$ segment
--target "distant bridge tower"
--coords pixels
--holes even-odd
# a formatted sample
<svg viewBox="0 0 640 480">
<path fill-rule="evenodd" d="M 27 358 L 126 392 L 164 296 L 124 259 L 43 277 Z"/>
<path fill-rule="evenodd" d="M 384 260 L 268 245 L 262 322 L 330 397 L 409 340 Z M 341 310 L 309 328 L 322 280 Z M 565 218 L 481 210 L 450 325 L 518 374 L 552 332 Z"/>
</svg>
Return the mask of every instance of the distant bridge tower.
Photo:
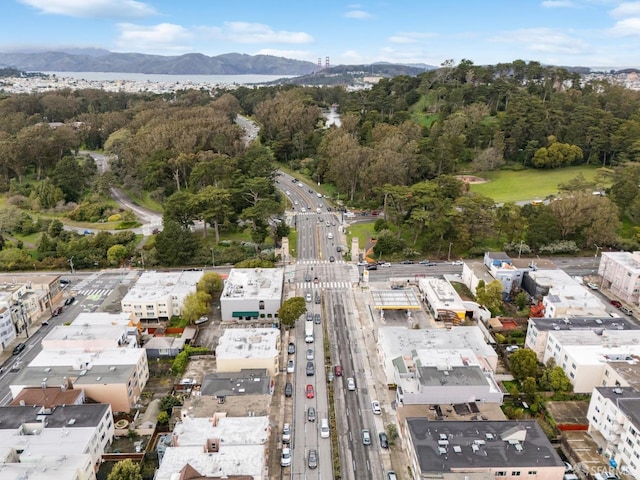
<svg viewBox="0 0 640 480">
<path fill-rule="evenodd" d="M 328 69 L 330 68 L 330 60 L 329 56 L 326 56 L 325 63 L 325 68 Z"/>
<path fill-rule="evenodd" d="M 317 68 L 318 71 L 322 70 L 322 61 L 321 57 L 318 57 Z"/>
</svg>

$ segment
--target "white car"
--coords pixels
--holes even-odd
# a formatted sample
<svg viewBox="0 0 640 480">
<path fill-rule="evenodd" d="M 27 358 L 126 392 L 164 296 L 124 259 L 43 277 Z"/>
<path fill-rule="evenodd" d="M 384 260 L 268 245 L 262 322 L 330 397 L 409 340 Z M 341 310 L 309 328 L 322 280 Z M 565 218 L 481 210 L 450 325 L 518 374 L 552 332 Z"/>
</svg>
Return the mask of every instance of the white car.
<svg viewBox="0 0 640 480">
<path fill-rule="evenodd" d="M 283 467 L 287 467 L 291 466 L 292 459 L 291 455 L 291 451 L 290 448 L 283 448 L 281 458 L 281 466 Z"/>
<path fill-rule="evenodd" d="M 598 285 L 592 282 L 587 283 L 587 285 L 590 289 L 594 290 L 598 290 Z"/>
<path fill-rule="evenodd" d="M 465 263 L 461 260 L 456 260 L 458 261 L 453 261 L 451 264 L 455 266 L 461 266 Z"/>
<path fill-rule="evenodd" d="M 374 414 L 377 415 L 381 415 L 382 411 L 380 405 L 378 401 L 375 400 L 371 402 L 373 415 Z"/>
<path fill-rule="evenodd" d="M 303 184 L 300 182 L 298 182 L 297 186 L 298 184 L 298 187 L 303 187 Z"/>
<path fill-rule="evenodd" d="M 287 190 L 286 193 L 286 195 L 290 196 L 291 194 L 291 192 Z"/>
<path fill-rule="evenodd" d="M 359 266 L 367 266 L 369 263 L 366 261 L 361 261 L 356 264 Z"/>
<path fill-rule="evenodd" d="M 506 352 L 511 353 L 516 352 L 514 351 L 519 350 L 519 346 L 515 345 L 510 346 L 506 347 Z"/>
<path fill-rule="evenodd" d="M 306 213 L 306 210 L 303 206 L 301 209 L 301 213 Z"/>
<path fill-rule="evenodd" d="M 314 350 L 312 349 L 307 349 L 306 354 L 306 359 L 310 361 L 314 359 Z"/>
<path fill-rule="evenodd" d="M 354 378 L 350 377 L 348 378 L 347 379 L 347 387 L 349 391 L 354 391 L 356 390 L 356 386 Z"/>
<path fill-rule="evenodd" d="M 379 266 L 384 267 L 391 267 L 391 263 L 387 262 L 384 262 L 384 263 L 379 264 Z"/>
<path fill-rule="evenodd" d="M 296 199 L 294 202 L 294 206 L 295 204 L 296 206 L 300 204 L 299 203 Z"/>
<path fill-rule="evenodd" d="M 289 360 L 287 366 L 287 373 L 294 373 L 295 371 L 295 364 L 294 360 Z"/>
<path fill-rule="evenodd" d="M 282 436 L 282 442 L 286 444 L 289 444 L 291 440 L 291 428 L 289 423 L 285 423 L 283 427 Z"/>
<path fill-rule="evenodd" d="M 348 218 L 352 218 L 356 216 L 355 213 L 349 211 L 345 213 L 344 216 Z"/>
<path fill-rule="evenodd" d="M 320 424 L 320 437 L 323 438 L 329 438 L 330 433 L 330 429 L 328 419 L 324 418 L 322 418 Z"/>
<path fill-rule="evenodd" d="M 318 193 L 316 194 L 318 198 L 322 198 L 322 194 L 320 193 Z"/>
</svg>

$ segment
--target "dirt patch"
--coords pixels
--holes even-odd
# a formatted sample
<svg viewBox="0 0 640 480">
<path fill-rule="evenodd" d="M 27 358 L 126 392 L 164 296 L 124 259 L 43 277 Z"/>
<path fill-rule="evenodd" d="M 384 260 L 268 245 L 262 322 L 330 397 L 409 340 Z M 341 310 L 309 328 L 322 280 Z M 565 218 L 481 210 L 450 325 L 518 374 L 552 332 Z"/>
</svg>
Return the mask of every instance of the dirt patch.
<svg viewBox="0 0 640 480">
<path fill-rule="evenodd" d="M 489 181 L 488 179 L 471 175 L 457 175 L 454 177 L 468 184 L 477 184 L 488 183 Z"/>
</svg>

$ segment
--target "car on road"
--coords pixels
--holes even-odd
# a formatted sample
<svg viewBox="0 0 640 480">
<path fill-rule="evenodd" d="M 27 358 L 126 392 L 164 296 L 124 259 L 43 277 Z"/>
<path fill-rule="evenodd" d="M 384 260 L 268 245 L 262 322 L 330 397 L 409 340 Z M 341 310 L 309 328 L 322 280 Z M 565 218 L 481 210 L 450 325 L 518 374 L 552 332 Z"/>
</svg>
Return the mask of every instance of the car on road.
<svg viewBox="0 0 640 480">
<path fill-rule="evenodd" d="M 75 296 L 74 298 L 73 296 L 68 298 L 65 301 L 65 306 L 67 306 L 73 304 L 75 300 Z"/>
<path fill-rule="evenodd" d="M 286 195 L 290 196 L 291 194 L 291 193 L 288 189 L 286 192 Z"/>
<path fill-rule="evenodd" d="M 202 316 L 197 320 L 195 321 L 195 325 L 200 325 L 205 323 L 209 321 L 208 317 L 204 316 Z"/>
<path fill-rule="evenodd" d="M 389 447 L 388 438 L 386 434 L 387 433 L 381 432 L 379 433 L 379 437 L 381 448 L 383 448 L 388 449 Z"/>
<path fill-rule="evenodd" d="M 303 184 L 300 182 L 298 182 L 297 186 L 298 184 L 298 187 L 303 187 Z"/>
<path fill-rule="evenodd" d="M 311 449 L 309 450 L 308 459 L 308 467 L 309 469 L 313 469 L 317 468 L 318 464 L 318 457 L 317 450 L 315 449 Z"/>
<path fill-rule="evenodd" d="M 312 321 L 313 319 L 313 313 L 309 311 L 307 311 L 306 314 L 306 321 Z"/>
<path fill-rule="evenodd" d="M 335 365 L 334 368 L 334 374 L 337 378 L 338 377 L 342 376 L 343 371 L 341 366 L 339 365 Z"/>
<path fill-rule="evenodd" d="M 430 263 L 430 261 L 426 259 L 424 259 L 420 261 L 417 263 L 424 265 L 425 265 L 429 263 Z M 404 261 L 400 263 L 404 263 L 407 261 Z"/>
<path fill-rule="evenodd" d="M 309 407 L 307 411 L 307 421 L 311 422 L 315 422 L 316 420 L 316 411 L 314 407 Z"/>
<path fill-rule="evenodd" d="M 66 285 L 71 283 L 71 280 L 63 279 L 61 279 L 60 282 L 60 284 Z"/>
<path fill-rule="evenodd" d="M 370 271 L 377 270 L 377 266 L 376 264 L 372 264 L 365 267 L 367 271 Z"/>
<path fill-rule="evenodd" d="M 430 267 L 438 265 L 434 262 L 429 262 L 425 264 L 424 265 L 428 267 Z"/>
<path fill-rule="evenodd" d="M 375 400 L 374 399 L 371 403 L 372 407 L 372 412 L 376 415 L 381 415 L 382 411 L 379 402 Z"/>
<path fill-rule="evenodd" d="M 308 272 L 305 276 L 305 281 L 307 282 L 311 282 L 312 280 L 312 278 L 310 274 Z"/>
<path fill-rule="evenodd" d="M 60 306 L 53 310 L 52 315 L 53 316 L 55 317 L 61 314 L 63 310 L 63 308 L 64 307 Z"/>
<path fill-rule="evenodd" d="M 306 398 L 309 399 L 313 399 L 314 397 L 314 389 L 313 385 L 309 384 L 307 384 L 306 387 L 305 392 L 306 390 Z"/>
<path fill-rule="evenodd" d="M 613 306 L 619 309 L 622 307 L 622 303 L 616 300 L 611 300 L 610 303 Z"/>
<path fill-rule="evenodd" d="M 398 480 L 398 478 L 395 472 L 396 471 L 388 471 L 387 474 L 387 480 Z"/>
<path fill-rule="evenodd" d="M 461 266 L 465 263 L 461 260 L 456 260 L 458 261 L 453 261 L 451 264 L 454 266 Z"/>
<path fill-rule="evenodd" d="M 361 261 L 356 264 L 359 266 L 368 266 L 369 264 L 369 262 L 365 261 Z"/>
<path fill-rule="evenodd" d="M 16 345 L 12 352 L 12 355 L 18 355 L 26 348 L 26 344 L 22 343 L 20 343 Z"/>
<path fill-rule="evenodd" d="M 327 235 L 327 237 L 329 240 L 333 239 L 333 233 L 331 232 L 330 231 Z"/>
<path fill-rule="evenodd" d="M 306 210 L 303 206 L 301 209 L 301 213 L 306 213 Z"/>
<path fill-rule="evenodd" d="M 285 397 L 291 397 L 293 393 L 293 389 L 292 384 L 293 383 L 287 382 L 285 386 Z"/>
<path fill-rule="evenodd" d="M 317 285 L 318 283 L 319 285 L 319 278 L 316 276 L 315 278 L 314 276 L 313 283 Z"/>
<path fill-rule="evenodd" d="M 314 316 L 314 323 L 317 324 L 321 324 L 321 315 L 318 313 L 317 312 Z"/>
<path fill-rule="evenodd" d="M 391 267 L 391 263 L 387 262 L 382 262 L 377 264 L 381 267 L 383 267 L 387 268 Z"/>
<path fill-rule="evenodd" d="M 295 364 L 294 360 L 289 360 L 287 366 L 287 373 L 294 373 L 295 371 Z"/>
<path fill-rule="evenodd" d="M 307 349 L 306 352 L 306 359 L 309 360 L 313 360 L 314 358 L 314 350 L 312 349 Z"/>
<path fill-rule="evenodd" d="M 326 418 L 322 418 L 320 424 L 320 437 L 323 438 L 329 438 L 330 433 L 330 429 L 328 419 Z"/>
<path fill-rule="evenodd" d="M 321 298 L 319 294 L 317 293 L 316 292 L 315 299 L 315 304 L 320 304 L 321 302 Z"/>
<path fill-rule="evenodd" d="M 282 449 L 281 460 L 281 466 L 283 467 L 287 467 L 291 466 L 292 459 L 291 452 L 290 448 L 286 447 Z"/>
<path fill-rule="evenodd" d="M 309 376 L 313 376 L 315 372 L 315 370 L 314 365 L 312 361 L 308 361 L 306 367 L 306 375 Z"/>
<path fill-rule="evenodd" d="M 348 378 L 347 379 L 347 387 L 349 391 L 354 391 L 356 390 L 356 386 L 354 378 L 350 377 Z"/>
<path fill-rule="evenodd" d="M 306 293 L 305 298 L 306 302 L 309 303 L 313 300 L 312 299 L 311 293 Z"/>
<path fill-rule="evenodd" d="M 367 429 L 362 429 L 361 432 L 361 436 L 363 445 L 368 446 L 366 445 L 371 445 L 371 440 L 370 431 Z"/>
<path fill-rule="evenodd" d="M 599 289 L 598 285 L 592 282 L 590 282 L 586 284 L 590 289 L 594 290 L 598 290 Z"/>
<path fill-rule="evenodd" d="M 403 260 L 399 263 L 404 264 L 414 264 L 417 262 L 410 260 Z M 422 263 L 421 261 L 420 263 Z"/>
<path fill-rule="evenodd" d="M 291 428 L 289 423 L 285 423 L 283 427 L 282 436 L 282 442 L 286 444 L 289 444 L 291 440 Z"/>
<path fill-rule="evenodd" d="M 625 306 L 620 307 L 620 309 L 623 313 L 629 316 L 631 316 L 633 315 L 633 311 L 629 308 Z"/>
<path fill-rule="evenodd" d="M 291 343 L 288 344 L 288 354 L 295 354 L 295 344 L 291 342 Z"/>
</svg>

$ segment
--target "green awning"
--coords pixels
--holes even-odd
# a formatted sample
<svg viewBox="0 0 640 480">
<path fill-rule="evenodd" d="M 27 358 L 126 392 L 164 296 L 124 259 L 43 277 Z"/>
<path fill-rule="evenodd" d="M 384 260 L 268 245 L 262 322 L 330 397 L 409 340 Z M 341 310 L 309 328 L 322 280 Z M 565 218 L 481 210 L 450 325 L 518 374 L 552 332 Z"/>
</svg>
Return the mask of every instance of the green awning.
<svg viewBox="0 0 640 480">
<path fill-rule="evenodd" d="M 239 311 L 241 312 L 234 312 L 232 313 L 232 317 L 236 318 L 237 317 L 258 317 L 259 313 L 260 312 L 254 311 L 249 311 L 245 312 Z"/>
</svg>

